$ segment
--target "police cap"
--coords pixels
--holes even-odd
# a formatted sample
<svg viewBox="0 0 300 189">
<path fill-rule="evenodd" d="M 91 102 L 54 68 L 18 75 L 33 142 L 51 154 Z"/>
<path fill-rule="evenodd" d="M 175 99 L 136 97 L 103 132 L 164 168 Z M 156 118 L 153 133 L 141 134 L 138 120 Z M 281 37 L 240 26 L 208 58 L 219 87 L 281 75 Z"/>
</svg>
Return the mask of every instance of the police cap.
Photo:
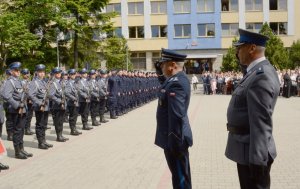
<svg viewBox="0 0 300 189">
<path fill-rule="evenodd" d="M 82 68 L 84 69 L 80 70 L 80 74 L 84 74 L 88 72 L 86 68 Z"/>
<path fill-rule="evenodd" d="M 21 66 L 21 63 L 19 62 L 14 62 L 9 65 L 10 70 L 19 70 Z"/>
<path fill-rule="evenodd" d="M 52 73 L 54 74 L 61 73 L 63 71 L 58 67 L 56 67 L 52 69 Z"/>
<path fill-rule="evenodd" d="M 46 67 L 45 66 L 44 64 L 39 64 L 35 66 L 35 71 L 44 71 Z"/>
<path fill-rule="evenodd" d="M 248 31 L 247 30 L 239 29 L 239 33 L 240 37 L 239 41 L 235 43 L 233 43 L 233 46 L 240 46 L 244 44 L 256 44 L 254 45 L 265 47 L 266 45 L 267 40 L 269 39 L 268 37 L 261 34 Z"/>
<path fill-rule="evenodd" d="M 21 74 L 24 75 L 26 75 L 30 73 L 28 69 L 26 68 L 25 68 L 21 70 Z"/>
<path fill-rule="evenodd" d="M 89 71 L 89 75 L 92 75 L 96 74 L 96 71 L 93 69 Z"/>
<path fill-rule="evenodd" d="M 68 72 L 69 75 L 73 75 L 76 74 L 76 70 L 74 69 L 70 69 Z"/>
</svg>

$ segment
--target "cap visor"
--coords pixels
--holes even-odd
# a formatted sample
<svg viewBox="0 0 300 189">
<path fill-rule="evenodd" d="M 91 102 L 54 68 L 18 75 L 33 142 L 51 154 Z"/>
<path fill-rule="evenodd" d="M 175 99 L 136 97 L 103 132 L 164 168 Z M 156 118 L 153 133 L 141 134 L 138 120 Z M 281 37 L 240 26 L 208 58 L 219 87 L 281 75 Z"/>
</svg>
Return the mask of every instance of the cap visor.
<svg viewBox="0 0 300 189">
<path fill-rule="evenodd" d="M 234 45 L 232 46 L 236 47 L 240 46 L 246 43 L 238 42 L 236 42 L 232 44 Z"/>
</svg>

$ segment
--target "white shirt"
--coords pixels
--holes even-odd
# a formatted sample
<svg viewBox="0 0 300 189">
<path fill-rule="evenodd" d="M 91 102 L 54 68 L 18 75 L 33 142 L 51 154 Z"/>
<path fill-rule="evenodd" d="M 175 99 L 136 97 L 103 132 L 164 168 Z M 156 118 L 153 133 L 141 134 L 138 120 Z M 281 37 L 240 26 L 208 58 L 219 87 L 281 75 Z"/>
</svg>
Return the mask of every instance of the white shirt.
<svg viewBox="0 0 300 189">
<path fill-rule="evenodd" d="M 263 61 L 266 60 L 266 57 L 262 57 L 260 58 L 259 58 L 252 62 L 250 64 L 247 68 L 247 72 L 249 72 L 254 66 Z"/>
</svg>

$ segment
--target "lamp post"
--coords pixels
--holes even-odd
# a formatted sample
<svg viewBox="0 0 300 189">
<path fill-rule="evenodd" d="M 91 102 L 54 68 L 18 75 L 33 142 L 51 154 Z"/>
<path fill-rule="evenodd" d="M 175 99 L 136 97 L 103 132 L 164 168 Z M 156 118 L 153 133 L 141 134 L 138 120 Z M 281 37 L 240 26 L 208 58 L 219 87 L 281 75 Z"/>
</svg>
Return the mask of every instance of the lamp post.
<svg viewBox="0 0 300 189">
<path fill-rule="evenodd" d="M 59 58 L 60 60 L 59 53 L 59 37 L 60 31 L 57 27 L 56 29 L 56 38 L 57 52 L 57 67 L 60 67 L 60 61 Z"/>
</svg>

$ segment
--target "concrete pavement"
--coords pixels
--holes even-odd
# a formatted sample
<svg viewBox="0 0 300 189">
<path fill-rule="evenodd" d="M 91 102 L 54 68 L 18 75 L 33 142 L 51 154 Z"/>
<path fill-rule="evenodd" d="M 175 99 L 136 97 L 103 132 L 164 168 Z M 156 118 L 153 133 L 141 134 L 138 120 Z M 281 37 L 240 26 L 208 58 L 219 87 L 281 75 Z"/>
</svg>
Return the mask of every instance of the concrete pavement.
<svg viewBox="0 0 300 189">
<path fill-rule="evenodd" d="M 68 124 L 64 124 L 64 134 L 71 139 L 65 143 L 57 143 L 51 116 L 48 123 L 52 128 L 47 131 L 47 138 L 49 143 L 54 144 L 54 148 L 47 150 L 41 150 L 37 148 L 37 141 L 35 136 L 25 136 L 25 149 L 34 154 L 34 157 L 27 160 L 15 160 L 12 142 L 4 140 L 8 153 L 8 157 L 2 158 L 1 162 L 10 166 L 10 170 L 0 172 L 0 189 L 63 189 L 67 188 L 78 189 L 165 189 L 171 189 L 171 180 L 162 149 L 154 145 L 154 139 L 156 127 L 155 117 L 157 102 L 156 100 L 119 118 L 97 127 L 90 131 L 83 131 L 83 135 L 77 137 L 69 135 Z M 190 150 L 190 154 L 193 189 L 239 189 L 235 163 L 225 158 L 224 153 L 227 137 L 226 126 L 226 111 L 230 96 L 206 96 L 198 94 L 193 94 L 191 100 L 189 111 L 189 115 L 194 137 L 194 145 Z M 274 116 L 274 135 L 277 148 L 278 156 L 273 165 L 271 173 L 273 189 L 300 189 L 300 98 L 286 99 L 279 97 Z M 77 127 L 82 128 L 79 122 Z M 6 134 L 1 138 L 6 139 Z"/>
</svg>

